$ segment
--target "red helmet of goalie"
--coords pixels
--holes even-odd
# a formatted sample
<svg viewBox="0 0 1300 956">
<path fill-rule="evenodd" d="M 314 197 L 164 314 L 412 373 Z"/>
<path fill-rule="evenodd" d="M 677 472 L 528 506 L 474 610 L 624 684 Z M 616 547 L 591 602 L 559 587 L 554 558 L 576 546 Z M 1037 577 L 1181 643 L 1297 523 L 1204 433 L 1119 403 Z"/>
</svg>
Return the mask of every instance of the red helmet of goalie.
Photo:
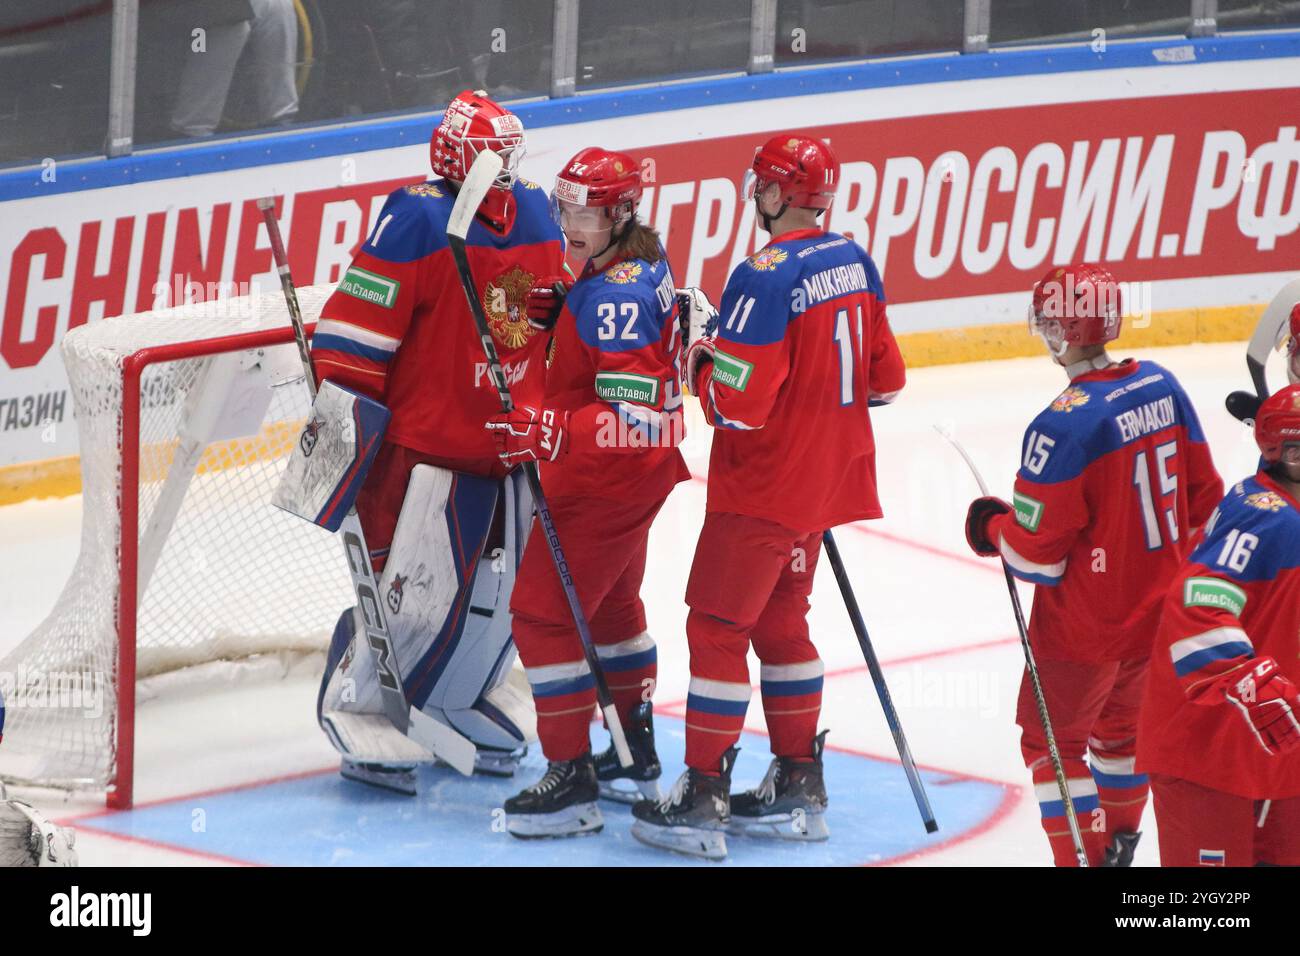
<svg viewBox="0 0 1300 956">
<path fill-rule="evenodd" d="M 742 191 L 745 201 L 751 200 L 771 183 L 778 183 L 781 189 L 780 198 L 784 205 L 800 208 L 829 209 L 839 182 L 839 164 L 828 145 L 817 139 L 799 134 L 783 133 L 773 137 L 756 151 L 750 168 L 746 174 Z"/>
<path fill-rule="evenodd" d="M 1255 438 L 1264 460 L 1271 464 L 1279 462 L 1288 446 L 1300 447 L 1300 385 L 1291 385 L 1274 394 L 1260 406 L 1255 418 Z"/>
<path fill-rule="evenodd" d="M 1291 384 L 1300 384 L 1300 301 L 1293 306 L 1290 315 L 1290 336 L 1288 344 L 1289 365 L 1288 374 Z"/>
<path fill-rule="evenodd" d="M 433 172 L 451 181 L 462 182 L 479 154 L 485 150 L 496 153 L 503 161 L 502 169 L 480 207 L 480 213 L 504 232 L 508 228 L 513 215 L 513 199 L 511 191 L 518 177 L 518 168 L 525 152 L 524 128 L 519 118 L 486 96 L 484 91 L 464 90 L 453 99 L 431 137 L 430 155 Z"/>
<path fill-rule="evenodd" d="M 1071 346 L 1103 345 L 1118 338 L 1121 331 L 1123 309 L 1119 284 L 1109 270 L 1101 266 L 1087 263 L 1053 268 L 1038 281 L 1034 287 L 1029 319 L 1031 331 L 1043 337 L 1053 355 L 1059 357 Z"/>
</svg>

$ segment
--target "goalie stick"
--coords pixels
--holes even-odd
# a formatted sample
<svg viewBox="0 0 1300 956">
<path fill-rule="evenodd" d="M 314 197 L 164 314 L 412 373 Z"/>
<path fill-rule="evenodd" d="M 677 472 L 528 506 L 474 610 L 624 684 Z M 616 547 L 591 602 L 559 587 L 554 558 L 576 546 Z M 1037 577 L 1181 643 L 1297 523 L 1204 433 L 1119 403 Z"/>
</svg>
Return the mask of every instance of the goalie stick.
<svg viewBox="0 0 1300 956">
<path fill-rule="evenodd" d="M 823 534 L 823 542 L 861 649 L 869 670 L 902 764 L 927 833 L 937 832 L 939 828 L 887 687 L 883 672 L 871 642 L 845 566 L 831 532 L 827 530 Z"/>
<path fill-rule="evenodd" d="M 339 529 L 356 598 L 365 630 L 366 641 L 371 650 L 385 715 L 395 729 L 465 775 L 472 774 L 476 746 L 461 734 L 409 705 L 379 594 L 379 584 L 374 573 L 359 516 L 354 505 L 346 515 Z M 311 398 L 315 400 L 317 388 L 305 326 L 292 279 L 283 240 L 275 214 L 275 199 L 269 197 L 257 200 L 263 217 Z M 331 733 L 338 739 L 357 740 L 364 729 L 371 745 L 383 749 L 384 736 L 370 720 L 365 728 L 367 715 L 332 712 L 322 717 L 332 722 Z M 399 740 L 397 747 L 390 746 L 396 756 L 410 758 L 409 745 L 404 748 Z"/>
<path fill-rule="evenodd" d="M 1300 279 L 1294 279 L 1281 289 L 1266 308 L 1259 321 L 1248 346 L 1246 362 L 1255 390 L 1254 394 L 1244 391 L 1235 391 L 1228 396 L 1225 403 L 1229 413 L 1243 422 L 1252 423 L 1260 405 L 1271 395 L 1267 382 L 1266 366 L 1270 353 L 1280 345 L 1285 336 L 1291 309 L 1300 299 Z"/>
<path fill-rule="evenodd" d="M 483 306 L 478 297 L 466 249 L 466 235 L 477 211 L 502 166 L 501 158 L 488 149 L 479 153 L 459 190 L 447 227 L 447 237 L 474 322 L 482 343 L 490 377 L 498 392 L 503 411 L 510 412 L 515 407 Z M 566 597 L 587 663 L 594 680 L 598 704 L 606 721 L 621 767 L 631 767 L 633 762 L 623 729 L 594 646 L 585 614 L 582 609 L 541 484 L 536 464 L 528 462 L 523 465 L 538 517 Z"/>
<path fill-rule="evenodd" d="M 1078 819 L 1069 790 L 1068 781 L 1054 734 L 1035 658 L 1030 644 L 1022 606 L 1014 577 L 1004 559 L 1002 564 L 1016 620 L 1026 664 L 1026 669 L 1030 676 L 1039 718 L 1041 722 L 1079 866 L 1085 868 L 1089 866 Z M 937 425 L 935 429 L 956 449 L 970 469 L 983 495 L 988 496 L 989 490 L 977 466 L 966 450 L 951 432 Z"/>
</svg>

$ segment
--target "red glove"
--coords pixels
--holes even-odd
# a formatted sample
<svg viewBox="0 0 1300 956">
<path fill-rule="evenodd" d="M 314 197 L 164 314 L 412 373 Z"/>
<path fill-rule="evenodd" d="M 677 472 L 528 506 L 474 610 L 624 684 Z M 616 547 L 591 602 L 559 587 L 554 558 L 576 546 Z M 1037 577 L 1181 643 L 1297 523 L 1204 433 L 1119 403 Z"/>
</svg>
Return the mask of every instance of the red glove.
<svg viewBox="0 0 1300 956">
<path fill-rule="evenodd" d="M 529 461 L 556 461 L 568 450 L 564 440 L 569 418 L 568 411 L 522 405 L 509 412 L 499 413 L 487 422 L 485 427 L 492 431 L 498 450 L 499 457 L 509 466 Z"/>
<path fill-rule="evenodd" d="M 986 496 L 974 500 L 969 507 L 965 525 L 965 531 L 968 544 L 977 555 L 984 557 L 998 557 L 1000 553 L 997 543 L 991 540 L 988 530 L 989 523 L 995 516 L 1012 512 L 1012 506 L 998 497 Z"/>
<path fill-rule="evenodd" d="M 712 365 L 716 348 L 715 338 L 711 337 L 704 337 L 692 342 L 686 351 L 682 368 L 683 380 L 683 385 L 688 394 L 699 395 L 698 390 L 702 371 L 709 371 L 704 367 Z M 708 388 L 706 382 L 703 388 Z"/>
<path fill-rule="evenodd" d="M 554 327 L 564 304 L 568 288 L 563 276 L 555 275 L 536 278 L 526 297 L 526 313 L 528 322 L 532 327 L 541 331 L 549 331 Z"/>
<path fill-rule="evenodd" d="M 1300 703 L 1295 685 L 1283 675 L 1273 657 L 1263 656 L 1245 662 L 1249 672 L 1243 677 L 1239 669 L 1220 680 L 1223 696 L 1240 711 L 1251 727 L 1253 733 L 1263 749 L 1271 755 L 1285 754 L 1300 749 Z M 1213 695 L 1206 699 L 1215 700 Z"/>
</svg>

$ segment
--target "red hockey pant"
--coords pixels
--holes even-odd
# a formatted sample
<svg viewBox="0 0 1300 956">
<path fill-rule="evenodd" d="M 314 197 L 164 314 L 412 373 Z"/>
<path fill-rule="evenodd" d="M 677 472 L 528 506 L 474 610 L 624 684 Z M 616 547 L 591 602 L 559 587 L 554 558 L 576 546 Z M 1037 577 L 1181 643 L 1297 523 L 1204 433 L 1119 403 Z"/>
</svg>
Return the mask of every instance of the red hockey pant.
<svg viewBox="0 0 1300 956">
<path fill-rule="evenodd" d="M 566 561 L 621 720 L 626 724 L 630 711 L 651 695 L 657 674 L 656 648 L 646 631 L 645 610 L 639 594 L 644 573 L 649 529 L 663 502 L 627 502 L 590 498 L 550 497 L 549 506 Z M 589 726 L 596 700 L 595 687 L 552 556 L 539 522 L 535 520 L 520 566 L 511 602 L 514 638 L 530 682 L 538 716 L 538 733 L 545 756 L 552 761 L 572 760 L 590 748 Z"/>
<path fill-rule="evenodd" d="M 746 654 L 751 643 L 761 663 L 761 689 L 773 754 L 780 756 L 810 757 L 821 707 L 823 667 L 809 636 L 806 618 L 822 534 L 798 532 L 766 520 L 734 514 L 707 513 L 696 550 L 686 596 L 690 610 L 687 622 L 691 677 L 686 720 L 686 764 L 705 773 L 717 773 L 721 756 L 740 739 L 751 690 Z"/>
<path fill-rule="evenodd" d="M 1144 660 L 1093 663 L 1044 659 L 1037 662 L 1049 714 L 1090 866 L 1099 864 L 1115 832 L 1136 832 L 1148 797 L 1148 779 L 1134 771 L 1139 706 L 1147 664 Z M 1032 777 L 1044 827 L 1057 866 L 1078 865 L 1066 813 L 1040 719 L 1028 671 L 1022 679 L 1017 710 L 1017 722 L 1022 729 L 1021 750 Z"/>
<path fill-rule="evenodd" d="M 1300 866 L 1300 796 L 1266 802 L 1218 791 L 1186 780 L 1154 773 L 1151 779 L 1162 866 L 1250 866 L 1259 865 Z"/>
</svg>

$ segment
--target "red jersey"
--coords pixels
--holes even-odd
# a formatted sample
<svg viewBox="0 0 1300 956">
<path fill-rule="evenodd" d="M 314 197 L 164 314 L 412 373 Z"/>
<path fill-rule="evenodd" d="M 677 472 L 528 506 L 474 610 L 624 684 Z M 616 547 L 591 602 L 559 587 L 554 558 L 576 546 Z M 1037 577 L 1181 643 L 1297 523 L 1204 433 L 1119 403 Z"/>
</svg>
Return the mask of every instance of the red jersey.
<svg viewBox="0 0 1300 956">
<path fill-rule="evenodd" d="M 603 498 L 629 502 L 662 501 L 675 484 L 690 477 L 677 446 L 684 436 L 679 366 L 681 346 L 673 281 L 666 259 L 651 264 L 641 259 L 622 259 L 597 272 L 588 267 L 569 291 L 554 333 L 554 350 L 546 375 L 546 406 L 569 411 L 568 454 L 558 462 L 541 464 L 544 487 L 549 495 Z"/>
<path fill-rule="evenodd" d="M 1264 472 L 1233 486 L 1210 520 L 1199 543 L 1166 592 L 1162 623 L 1151 663 L 1139 725 L 1137 770 L 1172 775 L 1213 789 L 1256 800 L 1300 797 L 1300 756 L 1266 754 L 1244 715 L 1211 684 L 1258 656 L 1273 656 L 1282 675 L 1300 684 L 1300 503 Z"/>
<path fill-rule="evenodd" d="M 385 404 L 392 413 L 385 440 L 437 457 L 452 467 L 483 474 L 500 474 L 504 470 L 485 422 L 501 408 L 489 376 L 481 344 L 446 239 L 446 226 L 456 195 L 443 179 L 397 189 L 388 197 L 373 231 L 325 305 L 312 340 L 312 359 L 318 378 L 332 380 Z M 501 235 L 476 218 L 467 234 L 467 252 L 505 372 L 517 401 L 537 403 L 543 392 L 545 338 L 527 323 L 524 298 L 536 277 L 559 273 L 563 264 L 562 234 L 550 216 L 548 200 L 542 188 L 521 180 L 512 188 L 517 210 L 509 230 Z"/>
<path fill-rule="evenodd" d="M 1015 576 L 1037 584 L 1029 629 L 1035 650 L 1043 658 L 1091 662 L 1144 659 L 1150 654 L 1164 592 L 1187 551 L 1192 532 L 1204 524 L 1224 490 L 1190 400 L 1172 374 L 1153 362 L 1128 360 L 1111 369 L 1090 371 L 1078 377 L 1029 426 L 1023 444 L 1022 466 L 1015 481 L 1014 512 L 994 518 L 988 529 Z"/>
<path fill-rule="evenodd" d="M 706 510 L 761 517 L 800 532 L 820 531 L 854 520 L 882 517 L 876 486 L 875 448 L 868 406 L 889 401 L 905 386 L 905 365 L 887 320 L 882 284 L 873 261 L 857 244 L 838 234 L 809 229 L 786 233 L 735 267 L 722 297 L 714 363 L 696 385 L 708 420 L 714 426 Z"/>
</svg>

